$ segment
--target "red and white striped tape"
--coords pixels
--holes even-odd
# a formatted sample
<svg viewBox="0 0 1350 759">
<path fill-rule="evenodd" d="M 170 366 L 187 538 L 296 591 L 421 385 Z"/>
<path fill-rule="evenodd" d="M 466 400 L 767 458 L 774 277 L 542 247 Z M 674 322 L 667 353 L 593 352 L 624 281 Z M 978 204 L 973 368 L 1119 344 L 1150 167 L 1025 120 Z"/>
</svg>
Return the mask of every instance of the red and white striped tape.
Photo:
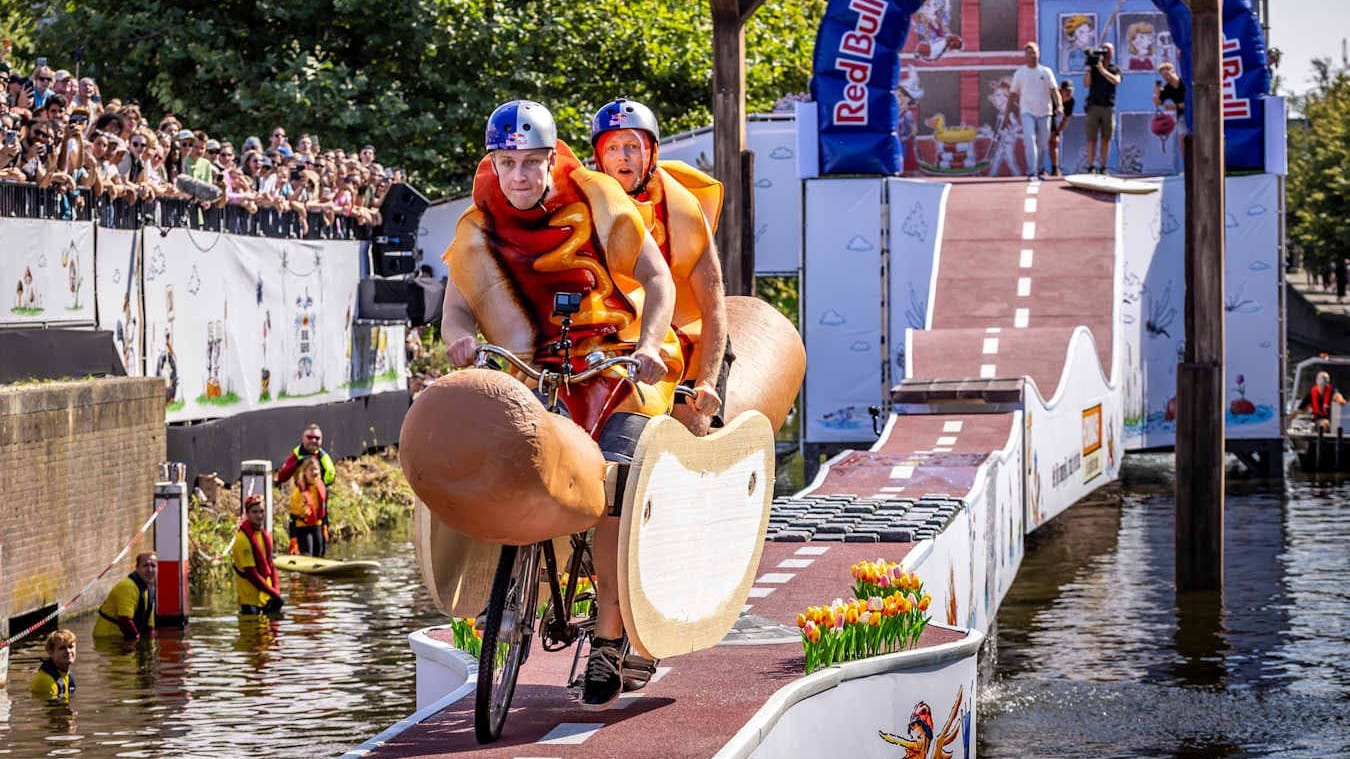
<svg viewBox="0 0 1350 759">
<path fill-rule="evenodd" d="M 67 609 L 86 592 L 107 575 L 118 563 L 122 561 L 130 550 L 141 538 L 159 516 L 165 506 L 165 502 L 160 502 L 152 514 L 137 530 L 130 540 L 98 575 L 88 583 L 78 592 L 47 615 L 23 630 L 0 643 L 0 650 L 4 649 L 35 631 Z"/>
</svg>

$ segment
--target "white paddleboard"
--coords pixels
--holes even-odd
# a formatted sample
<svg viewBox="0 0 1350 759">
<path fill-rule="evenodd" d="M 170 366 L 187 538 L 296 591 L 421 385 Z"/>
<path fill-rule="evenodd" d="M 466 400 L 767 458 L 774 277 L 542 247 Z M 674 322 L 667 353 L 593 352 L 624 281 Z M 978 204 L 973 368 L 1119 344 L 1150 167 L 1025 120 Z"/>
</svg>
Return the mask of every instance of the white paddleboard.
<svg viewBox="0 0 1350 759">
<path fill-rule="evenodd" d="M 1063 177 L 1069 185 L 1080 189 L 1117 194 L 1145 194 L 1157 191 L 1160 187 L 1156 184 L 1106 175 L 1092 174 L 1074 174 Z"/>
</svg>

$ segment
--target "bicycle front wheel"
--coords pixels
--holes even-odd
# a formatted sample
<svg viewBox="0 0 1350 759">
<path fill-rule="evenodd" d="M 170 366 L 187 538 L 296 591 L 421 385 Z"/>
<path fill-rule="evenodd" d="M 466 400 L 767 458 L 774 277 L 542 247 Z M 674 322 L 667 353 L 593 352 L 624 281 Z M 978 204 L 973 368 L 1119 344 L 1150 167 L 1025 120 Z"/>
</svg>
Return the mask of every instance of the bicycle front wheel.
<svg viewBox="0 0 1350 759">
<path fill-rule="evenodd" d="M 537 545 L 503 547 L 495 575 L 486 617 L 478 668 L 475 704 L 475 733 L 479 743 L 491 743 L 499 737 L 508 713 L 520 668 L 527 656 L 534 625 L 539 583 L 538 573 L 540 551 Z"/>
</svg>

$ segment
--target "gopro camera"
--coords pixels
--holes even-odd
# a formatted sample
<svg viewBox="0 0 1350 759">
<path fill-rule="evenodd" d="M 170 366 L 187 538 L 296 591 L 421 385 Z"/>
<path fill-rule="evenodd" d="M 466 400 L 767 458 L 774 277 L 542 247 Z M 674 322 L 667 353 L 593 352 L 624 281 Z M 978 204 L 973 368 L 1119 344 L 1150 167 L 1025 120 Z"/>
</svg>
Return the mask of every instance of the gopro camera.
<svg viewBox="0 0 1350 759">
<path fill-rule="evenodd" d="M 582 293 L 558 292 L 554 296 L 553 316 L 570 316 L 580 311 Z"/>
</svg>

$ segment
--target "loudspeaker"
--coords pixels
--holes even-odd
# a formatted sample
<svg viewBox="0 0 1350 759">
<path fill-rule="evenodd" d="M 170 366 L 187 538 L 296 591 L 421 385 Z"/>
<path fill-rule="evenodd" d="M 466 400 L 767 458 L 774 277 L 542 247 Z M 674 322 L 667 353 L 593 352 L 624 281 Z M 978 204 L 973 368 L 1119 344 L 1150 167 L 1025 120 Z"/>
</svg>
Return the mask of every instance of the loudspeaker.
<svg viewBox="0 0 1350 759">
<path fill-rule="evenodd" d="M 429 201 L 410 185 L 405 183 L 391 185 L 380 208 L 382 224 L 376 231 L 376 241 L 389 250 L 413 250 L 416 246 L 416 241 L 420 227 L 420 219 L 429 206 Z"/>
<path fill-rule="evenodd" d="M 416 267 L 415 258 L 415 251 L 411 249 L 391 249 L 383 248 L 377 241 L 374 245 L 374 261 L 376 270 L 374 273 L 382 277 L 390 277 L 406 275 L 413 273 Z"/>
<path fill-rule="evenodd" d="M 415 270 L 414 252 L 420 228 L 420 219 L 429 206 L 429 201 L 410 185 L 402 183 L 390 186 L 380 207 L 382 222 L 373 235 L 373 251 L 375 259 L 376 273 L 382 276 L 394 276 L 410 274 Z"/>
</svg>

